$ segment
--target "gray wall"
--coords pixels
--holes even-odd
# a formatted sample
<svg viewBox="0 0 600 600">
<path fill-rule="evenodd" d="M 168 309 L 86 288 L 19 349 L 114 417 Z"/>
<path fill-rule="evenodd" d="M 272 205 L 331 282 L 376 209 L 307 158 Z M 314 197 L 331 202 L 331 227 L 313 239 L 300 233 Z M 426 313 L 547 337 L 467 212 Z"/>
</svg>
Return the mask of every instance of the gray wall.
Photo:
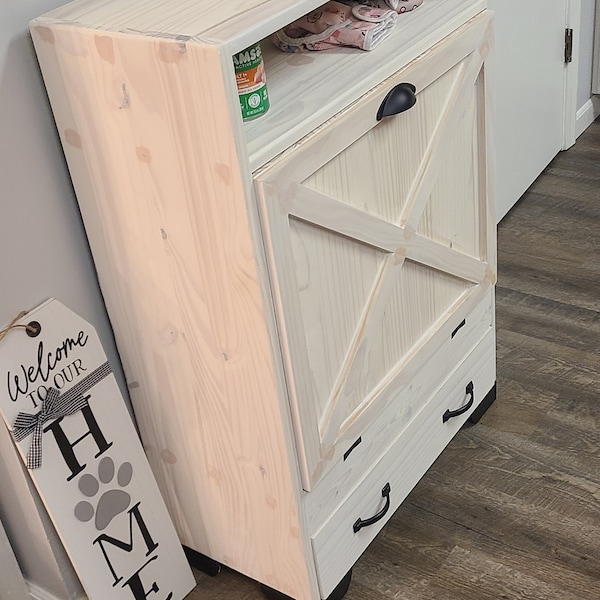
<svg viewBox="0 0 600 600">
<path fill-rule="evenodd" d="M 124 382 L 111 330 L 97 282 L 94 268 L 27 27 L 30 19 L 64 3 L 64 0 L 1 0 L 0 9 L 0 329 L 22 310 L 32 309 L 49 297 L 55 297 L 96 328 L 123 391 Z M 30 583 L 61 599 L 81 597 L 81 589 L 46 514 L 21 465 L 4 425 L 0 423 L 0 515 L 25 576 Z"/>
</svg>

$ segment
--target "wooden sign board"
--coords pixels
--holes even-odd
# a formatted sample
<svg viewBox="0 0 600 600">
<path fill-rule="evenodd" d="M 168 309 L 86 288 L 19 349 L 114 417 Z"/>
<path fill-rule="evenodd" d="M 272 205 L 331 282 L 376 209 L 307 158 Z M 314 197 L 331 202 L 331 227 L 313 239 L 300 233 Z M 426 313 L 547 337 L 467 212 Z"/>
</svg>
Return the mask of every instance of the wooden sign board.
<svg viewBox="0 0 600 600">
<path fill-rule="evenodd" d="M 194 588 L 195 582 L 124 401 L 94 328 L 56 300 L 49 300 L 21 319 L 20 324 L 32 324 L 29 328 L 11 328 L 0 342 L 0 410 L 90 600 L 179 600 Z"/>
</svg>

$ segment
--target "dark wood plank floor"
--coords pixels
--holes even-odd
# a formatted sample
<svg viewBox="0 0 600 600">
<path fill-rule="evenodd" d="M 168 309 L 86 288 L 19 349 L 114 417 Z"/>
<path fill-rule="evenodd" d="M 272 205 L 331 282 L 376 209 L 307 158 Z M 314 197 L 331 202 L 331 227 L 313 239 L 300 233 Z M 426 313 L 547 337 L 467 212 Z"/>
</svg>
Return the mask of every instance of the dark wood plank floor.
<svg viewBox="0 0 600 600">
<path fill-rule="evenodd" d="M 478 425 L 464 428 L 447 448 L 354 567 L 352 583 L 345 600 L 488 600 L 511 599 L 550 600 L 600 600 L 600 120 L 587 130 L 571 150 L 561 152 L 499 226 L 499 277 L 497 293 L 498 399 Z M 215 579 L 197 572 L 197 586 L 189 600 L 264 600 L 258 584 L 226 569 Z"/>
</svg>

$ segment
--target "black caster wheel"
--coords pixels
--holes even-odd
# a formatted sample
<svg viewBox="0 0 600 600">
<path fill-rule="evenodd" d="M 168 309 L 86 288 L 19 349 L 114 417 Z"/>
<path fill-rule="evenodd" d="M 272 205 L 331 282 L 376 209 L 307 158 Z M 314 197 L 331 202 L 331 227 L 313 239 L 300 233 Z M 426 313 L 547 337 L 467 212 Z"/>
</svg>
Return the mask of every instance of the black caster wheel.
<svg viewBox="0 0 600 600">
<path fill-rule="evenodd" d="M 496 383 L 494 385 L 478 406 L 473 412 L 468 419 L 469 424 L 475 424 L 479 422 L 479 421 L 496 399 Z"/>
<path fill-rule="evenodd" d="M 351 568 L 344 577 L 328 597 L 326 600 L 342 600 L 342 599 L 348 590 L 351 582 L 352 569 Z M 261 584 L 261 588 L 267 600 L 294 600 L 291 597 L 286 595 L 263 584 Z"/>
<path fill-rule="evenodd" d="M 189 563 L 192 567 L 203 572 L 208 575 L 213 577 L 218 575 L 222 569 L 222 565 L 216 561 L 190 548 L 183 546 L 184 552 Z"/>
</svg>

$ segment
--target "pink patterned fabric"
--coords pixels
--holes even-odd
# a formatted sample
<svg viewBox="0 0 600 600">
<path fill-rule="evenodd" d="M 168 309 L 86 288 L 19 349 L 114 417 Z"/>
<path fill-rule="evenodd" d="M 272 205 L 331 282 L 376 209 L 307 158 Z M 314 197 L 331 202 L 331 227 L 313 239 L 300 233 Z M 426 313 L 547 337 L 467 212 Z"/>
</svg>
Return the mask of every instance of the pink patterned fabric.
<svg viewBox="0 0 600 600">
<path fill-rule="evenodd" d="M 277 47 L 286 52 L 295 52 L 323 50 L 341 46 L 349 46 L 367 50 L 373 49 L 391 33 L 399 13 L 404 13 L 420 6 L 424 0 L 331 0 L 324 5 L 302 17 L 274 34 L 271 39 Z"/>
<path fill-rule="evenodd" d="M 273 35 L 273 43 L 283 51 L 294 52 L 313 50 L 322 50 L 342 46 L 351 46 L 366 50 L 371 50 L 390 34 L 398 14 L 388 7 L 384 8 L 373 7 L 361 4 L 347 4 L 333 0 L 321 7 L 304 16 Z"/>
</svg>

